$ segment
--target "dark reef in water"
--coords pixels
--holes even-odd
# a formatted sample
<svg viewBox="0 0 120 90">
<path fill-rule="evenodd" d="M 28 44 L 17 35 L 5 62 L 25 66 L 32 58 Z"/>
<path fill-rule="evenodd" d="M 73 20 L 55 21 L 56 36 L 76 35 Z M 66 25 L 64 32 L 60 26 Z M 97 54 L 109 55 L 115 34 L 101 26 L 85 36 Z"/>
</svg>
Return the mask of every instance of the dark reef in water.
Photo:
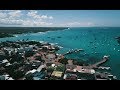
<svg viewBox="0 0 120 90">
<path fill-rule="evenodd" d="M 117 38 L 117 41 L 120 45 L 120 35 L 119 37 L 115 37 L 116 40 Z"/>
</svg>

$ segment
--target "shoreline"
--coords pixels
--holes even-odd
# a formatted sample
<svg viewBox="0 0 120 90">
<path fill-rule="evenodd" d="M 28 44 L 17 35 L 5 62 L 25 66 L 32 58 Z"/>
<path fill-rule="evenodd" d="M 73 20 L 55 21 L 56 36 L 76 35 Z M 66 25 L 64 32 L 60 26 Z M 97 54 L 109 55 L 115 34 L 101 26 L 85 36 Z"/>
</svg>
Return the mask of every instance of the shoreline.
<svg viewBox="0 0 120 90">
<path fill-rule="evenodd" d="M 16 37 L 13 35 L 18 34 L 22 34 L 35 33 L 45 32 L 50 31 L 54 31 L 61 30 L 68 29 L 68 27 L 0 27 L 0 38 L 12 37 Z"/>
<path fill-rule="evenodd" d="M 0 58 L 1 60 L 1 65 L 0 69 L 4 69 L 0 75 L 2 76 L 0 77 L 7 77 L 12 79 L 13 80 L 20 80 L 18 79 L 27 80 L 36 80 L 37 77 L 37 80 L 80 80 L 78 79 L 85 80 L 83 79 L 89 80 L 93 80 L 91 79 L 86 79 L 92 76 L 94 81 L 95 80 L 102 79 L 103 76 L 106 80 L 116 79 L 111 73 L 105 72 L 99 72 L 94 69 L 94 68 L 99 69 L 98 65 L 104 63 L 108 60 L 108 56 L 104 56 L 102 61 L 101 61 L 97 63 L 93 64 L 93 66 L 89 65 L 89 63 L 85 65 L 85 62 L 81 62 L 76 60 L 66 58 L 64 55 L 65 54 L 59 54 L 55 52 L 61 49 L 60 48 L 54 44 L 50 43 L 41 43 L 37 41 L 29 41 L 19 40 L 17 41 L 10 41 L 2 42 L 1 45 L 0 50 L 2 58 Z M 17 65 L 19 67 L 14 67 L 14 70 L 11 70 L 11 67 L 15 66 L 13 65 Z M 41 73 L 44 73 L 44 77 L 41 78 Z M 31 79 L 29 78 L 29 74 L 32 74 Z M 69 75 L 74 76 L 75 76 L 75 78 L 69 77 Z M 86 78 L 84 77 L 87 75 L 91 75 Z M 60 73 L 60 76 L 56 74 L 56 73 Z M 27 65 L 29 65 L 29 67 L 24 67 Z M 100 77 L 99 78 L 96 76 L 100 75 Z M 81 51 L 81 49 L 78 49 L 78 51 Z M 7 76 L 3 74 L 6 73 L 7 75 Z M 49 75 L 50 71 L 51 73 L 49 77 Z M 37 72 L 37 74 L 39 75 L 35 76 Z M 83 73 L 83 77 L 81 76 Z M 105 66 L 103 69 L 106 68 Z M 5 53 L 8 52 L 10 53 Z M 10 79 L 5 79 L 8 80 Z M 31 64 L 31 68 L 30 66 Z M 52 72 L 51 70 L 52 68 Z M 18 63 L 15 63 L 16 62 Z M 14 74 L 15 73 L 17 74 Z M 19 74 L 21 75 L 18 75 Z"/>
<path fill-rule="evenodd" d="M 92 52 L 88 54 L 92 54 L 92 56 L 96 56 L 97 57 L 98 55 L 101 56 L 99 58 L 101 58 L 104 55 L 100 53 L 100 54 L 94 54 L 94 53 L 92 54 Z M 113 60 L 114 57 L 113 54 L 111 54 L 111 59 L 110 62 L 113 62 L 114 59 Z M 40 41 L 40 40 L 47 41 L 46 39 L 37 39 L 35 38 L 35 39 L 33 39 L 32 38 L 30 40 L 35 40 L 36 39 L 36 40 L 39 40 Z M 49 33 L 44 35 L 44 34 L 42 38 L 47 38 L 46 35 L 49 35 Z M 1 39 L 1 40 L 12 40 L 12 38 L 9 39 L 9 38 L 6 38 L 6 39 Z M 67 52 L 67 49 L 66 49 L 67 47 L 65 47 L 65 49 L 63 50 L 63 52 L 65 51 L 65 52 Z M 105 50 L 107 50 L 107 49 L 109 50 L 108 48 L 106 48 L 107 44 L 106 44 L 106 46 L 102 46 L 105 47 Z M 107 64 L 105 64 L 105 67 L 106 65 L 111 66 L 109 63 L 109 62 Z M 114 65 L 112 66 L 113 71 L 112 71 L 114 73 Z M 115 71 L 115 75 L 117 75 L 117 70 Z M 117 42 L 116 43 L 113 43 L 113 46 L 115 44 L 117 45 Z M 86 54 L 86 56 L 85 59 L 88 59 Z M 48 42 L 51 42 L 51 40 L 48 40 Z M 84 47 L 79 47 L 79 48 L 84 48 Z M 115 49 L 117 50 L 117 46 L 116 47 Z M 78 59 L 79 57 L 77 57 L 77 53 L 76 56 Z M 24 35 L 24 34 L 22 34 L 20 36 Z M 120 53 L 116 53 L 116 55 Z M 60 42 L 57 43 L 61 44 Z M 71 56 L 72 58 L 74 58 L 74 56 L 73 57 Z M 27 39 L 27 37 L 24 38 Z M 85 50 L 86 50 L 86 47 L 85 47 Z M 33 37 L 35 36 L 32 35 Z M 55 32 L 57 32 L 56 30 Z M 54 32 L 52 32 L 53 34 Z M 38 33 L 37 35 L 39 35 Z M 60 39 L 61 41 L 62 39 Z M 54 41 L 55 43 L 56 41 Z M 88 48 L 90 48 L 90 46 Z M 72 49 L 72 47 L 70 49 Z M 110 51 L 112 51 L 111 49 Z M 117 77 L 119 77 L 118 75 Z M 58 34 L 59 37 L 59 34 Z M 41 36 L 38 36 L 41 37 Z M 93 63 L 92 61 L 90 63 L 92 62 Z M 66 29 L 64 31 L 65 31 Z M 62 31 L 64 33 L 64 32 Z M 73 48 L 75 48 L 73 47 Z M 114 50 L 114 51 L 116 51 Z M 50 31 L 51 32 L 51 31 Z M 69 32 L 69 31 L 68 31 Z M 46 33 L 46 32 L 45 33 Z M 67 33 L 66 33 L 67 34 Z M 29 36 L 29 35 L 28 35 Z M 56 35 L 55 35 L 56 36 Z M 63 37 L 62 37 L 63 38 Z M 18 38 L 19 39 L 19 38 Z M 15 39 L 16 40 L 16 39 Z M 76 43 L 75 44 L 76 44 Z M 68 45 L 68 44 L 67 44 Z M 100 45 L 100 44 L 99 45 Z M 102 44 L 101 44 L 102 45 Z M 63 46 L 64 46 L 64 45 Z M 81 45 L 82 46 L 82 45 Z M 109 45 L 110 46 L 110 45 Z M 111 46 L 112 46 L 112 45 Z M 59 52 L 58 52 L 59 53 Z M 62 52 L 61 53 L 62 53 Z M 105 54 L 104 54 L 105 55 Z"/>
</svg>

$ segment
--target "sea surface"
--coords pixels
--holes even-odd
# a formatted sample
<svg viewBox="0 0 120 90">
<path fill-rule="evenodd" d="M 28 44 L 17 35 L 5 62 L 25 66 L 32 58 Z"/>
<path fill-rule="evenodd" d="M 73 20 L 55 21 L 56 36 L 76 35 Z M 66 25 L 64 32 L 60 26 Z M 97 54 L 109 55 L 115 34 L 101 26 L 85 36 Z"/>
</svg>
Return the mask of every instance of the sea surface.
<svg viewBox="0 0 120 90">
<path fill-rule="evenodd" d="M 113 75 L 117 76 L 118 79 L 120 79 L 120 46 L 115 38 L 115 37 L 120 36 L 120 28 L 118 27 L 82 27 L 78 28 L 71 28 L 63 30 L 53 31 L 42 32 L 36 33 L 23 34 L 19 35 L 14 35 L 17 37 L 1 38 L 0 41 L 4 41 L 9 40 L 11 41 L 22 40 L 22 39 L 27 40 L 27 39 L 32 40 L 43 41 L 56 44 L 62 47 L 61 48 L 57 53 L 61 53 L 61 54 L 65 53 L 70 50 L 73 49 L 84 49 L 84 52 L 80 52 L 76 53 L 66 56 L 66 57 L 70 58 L 84 61 L 88 63 L 92 64 L 96 62 L 101 60 L 104 55 L 110 55 L 110 59 L 106 63 L 101 66 L 104 66 L 111 67 L 111 71 L 110 71 Z"/>
</svg>

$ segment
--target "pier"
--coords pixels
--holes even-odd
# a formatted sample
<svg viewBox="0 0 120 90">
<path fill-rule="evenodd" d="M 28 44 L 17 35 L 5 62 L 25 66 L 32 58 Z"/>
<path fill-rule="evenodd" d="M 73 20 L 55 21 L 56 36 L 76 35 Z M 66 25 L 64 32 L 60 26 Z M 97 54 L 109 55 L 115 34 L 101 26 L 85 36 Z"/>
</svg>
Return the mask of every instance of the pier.
<svg viewBox="0 0 120 90">
<path fill-rule="evenodd" d="M 102 60 L 101 61 L 96 63 L 92 65 L 90 65 L 90 68 L 96 68 L 107 61 L 109 58 L 109 56 L 104 56 Z"/>
<path fill-rule="evenodd" d="M 108 70 L 112 69 L 109 67 L 105 67 L 101 66 L 97 68 L 100 69 L 104 70 L 104 69 Z"/>
<path fill-rule="evenodd" d="M 62 55 L 66 55 L 79 52 L 81 51 L 85 51 L 82 49 L 74 49 L 76 50 L 71 50 L 67 52 L 64 54 Z"/>
</svg>

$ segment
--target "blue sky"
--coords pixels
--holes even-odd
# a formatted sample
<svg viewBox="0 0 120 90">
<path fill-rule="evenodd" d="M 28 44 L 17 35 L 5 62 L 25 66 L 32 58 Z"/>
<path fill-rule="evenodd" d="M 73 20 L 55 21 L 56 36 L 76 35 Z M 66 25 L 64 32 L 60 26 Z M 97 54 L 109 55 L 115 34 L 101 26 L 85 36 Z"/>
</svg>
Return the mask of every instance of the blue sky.
<svg viewBox="0 0 120 90">
<path fill-rule="evenodd" d="M 120 27 L 120 10 L 0 10 L 0 26 L 7 26 L 26 27 L 39 27 L 43 26 L 52 27 L 65 27 L 63 26 L 72 27 L 88 27 L 105 26 L 116 27 Z"/>
</svg>

